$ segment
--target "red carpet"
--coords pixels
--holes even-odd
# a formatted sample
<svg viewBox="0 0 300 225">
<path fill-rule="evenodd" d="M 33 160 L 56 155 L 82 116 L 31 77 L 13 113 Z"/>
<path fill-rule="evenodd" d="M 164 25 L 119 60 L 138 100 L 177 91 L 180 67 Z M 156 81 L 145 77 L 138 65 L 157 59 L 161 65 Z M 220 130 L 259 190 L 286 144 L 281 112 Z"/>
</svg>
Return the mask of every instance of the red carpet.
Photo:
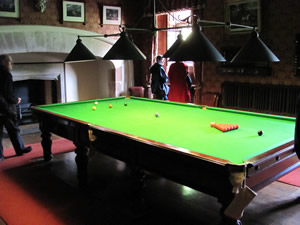
<svg viewBox="0 0 300 225">
<path fill-rule="evenodd" d="M 294 170 L 286 175 L 279 179 L 278 180 L 278 181 L 292 185 L 299 187 L 300 187 L 300 167 L 298 167 L 298 168 Z"/>
<path fill-rule="evenodd" d="M 15 157 L 15 153 L 13 149 L 5 149 L 4 152 L 5 160 L 0 163 L 0 215 L 5 222 L 9 225 L 61 225 L 66 224 L 60 219 L 49 205 L 43 203 L 38 195 L 41 188 L 39 186 L 42 179 L 34 175 L 30 169 L 31 165 L 35 165 L 38 161 L 41 165 L 45 165 L 42 161 L 43 157 L 43 151 L 40 143 L 30 145 L 34 149 L 29 153 L 25 154 L 22 156 Z M 52 151 L 53 155 L 72 151 L 76 148 L 71 141 L 64 139 L 53 140 L 52 147 Z M 47 176 L 41 168 L 39 173 L 46 177 L 50 182 L 52 178 Z M 33 180 L 32 186 L 26 186 L 28 185 L 25 180 Z M 47 202 L 51 202 L 51 198 L 48 193 L 49 198 Z M 29 176 L 35 176 L 34 179 Z M 43 190 L 47 190 L 46 188 L 42 188 Z M 56 195 L 55 190 L 54 189 L 53 191 Z"/>
<path fill-rule="evenodd" d="M 8 169 L 17 167 L 31 163 L 35 159 L 43 157 L 43 152 L 42 148 L 41 143 L 34 143 L 36 144 L 31 144 L 32 148 L 32 152 L 17 157 L 13 148 L 8 149 L 4 149 L 4 154 L 5 160 L 1 162 L 0 163 L 0 172 Z M 52 153 L 53 155 L 66 152 L 73 151 L 75 148 L 74 144 L 70 141 L 62 138 L 63 139 L 58 139 L 53 141 L 52 144 Z"/>
</svg>

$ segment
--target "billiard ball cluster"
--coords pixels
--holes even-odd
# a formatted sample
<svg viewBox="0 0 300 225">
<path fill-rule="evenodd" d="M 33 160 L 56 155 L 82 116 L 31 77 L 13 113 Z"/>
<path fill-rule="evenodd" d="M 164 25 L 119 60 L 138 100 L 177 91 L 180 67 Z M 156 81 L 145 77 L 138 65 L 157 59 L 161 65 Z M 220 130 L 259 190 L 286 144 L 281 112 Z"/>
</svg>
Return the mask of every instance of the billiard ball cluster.
<svg viewBox="0 0 300 225">
<path fill-rule="evenodd" d="M 228 132 L 226 131 L 234 130 L 239 128 L 239 125 L 237 124 L 233 125 L 235 124 L 227 124 L 217 123 L 211 122 L 210 125 L 212 127 L 214 127 L 223 132 Z"/>
<path fill-rule="evenodd" d="M 211 122 L 210 125 L 212 127 L 214 127 L 218 129 L 223 132 L 228 132 L 226 131 L 234 130 L 239 128 L 239 125 L 237 124 L 233 125 L 235 124 L 226 124 Z M 262 130 L 258 130 L 257 134 L 260 136 L 264 135 L 263 134 L 263 131 Z"/>
<path fill-rule="evenodd" d="M 92 110 L 96 110 L 98 108 L 96 106 L 99 104 L 96 100 L 94 103 L 94 106 L 92 106 Z M 129 104 L 126 102 L 124 102 L 124 106 L 127 106 Z M 111 108 L 114 106 L 111 104 L 109 104 L 108 107 Z"/>
</svg>

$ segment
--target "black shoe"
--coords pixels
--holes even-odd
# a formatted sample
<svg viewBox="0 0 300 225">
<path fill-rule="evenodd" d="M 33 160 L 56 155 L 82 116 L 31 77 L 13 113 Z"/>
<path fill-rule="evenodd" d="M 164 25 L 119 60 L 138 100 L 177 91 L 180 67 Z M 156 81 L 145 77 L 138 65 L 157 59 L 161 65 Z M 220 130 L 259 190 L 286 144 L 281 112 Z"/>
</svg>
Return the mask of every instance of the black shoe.
<svg viewBox="0 0 300 225">
<path fill-rule="evenodd" d="M 28 153 L 33 149 L 31 148 L 33 147 L 29 146 L 25 148 L 19 152 L 16 153 L 16 155 L 20 156 L 24 154 L 24 153 Z"/>
<path fill-rule="evenodd" d="M 226 216 L 224 214 L 221 222 L 219 225 L 242 225 L 242 222 L 239 220 L 234 219 Z"/>
<path fill-rule="evenodd" d="M 31 148 L 33 147 L 29 146 L 25 148 L 21 151 L 24 153 L 28 153 L 33 149 Z"/>
</svg>

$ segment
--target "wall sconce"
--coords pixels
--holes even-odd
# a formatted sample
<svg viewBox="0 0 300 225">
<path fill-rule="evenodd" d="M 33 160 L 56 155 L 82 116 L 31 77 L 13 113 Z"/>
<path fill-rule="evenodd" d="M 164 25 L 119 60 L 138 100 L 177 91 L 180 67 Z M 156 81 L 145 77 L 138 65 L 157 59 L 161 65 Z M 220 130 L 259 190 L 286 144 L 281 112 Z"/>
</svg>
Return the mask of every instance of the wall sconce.
<svg viewBox="0 0 300 225">
<path fill-rule="evenodd" d="M 35 6 L 42 14 L 44 12 L 46 8 L 46 4 L 48 0 L 35 0 L 36 3 Z"/>
</svg>

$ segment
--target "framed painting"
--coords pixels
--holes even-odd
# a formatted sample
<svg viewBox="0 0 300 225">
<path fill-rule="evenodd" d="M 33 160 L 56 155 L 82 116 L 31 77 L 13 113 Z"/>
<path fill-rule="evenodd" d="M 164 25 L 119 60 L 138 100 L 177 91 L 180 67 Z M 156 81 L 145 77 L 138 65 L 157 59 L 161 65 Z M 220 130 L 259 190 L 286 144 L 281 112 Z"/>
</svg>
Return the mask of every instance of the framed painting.
<svg viewBox="0 0 300 225">
<path fill-rule="evenodd" d="M 258 32 L 261 30 L 261 15 L 260 0 L 225 0 L 225 13 L 226 19 L 225 17 L 226 22 L 230 22 L 232 24 L 237 24 L 254 28 L 255 27 Z M 230 32 L 241 32 L 250 31 L 253 29 L 245 27 L 231 26 L 232 27 L 227 27 L 227 31 Z"/>
<path fill-rule="evenodd" d="M 111 6 L 103 6 L 103 19 L 102 24 L 119 25 L 121 24 L 121 7 Z"/>
<path fill-rule="evenodd" d="M 18 0 L 1 0 L 0 3 L 0 17 L 6 17 L 15 18 L 19 18 L 20 16 L 20 5 L 19 7 L 20 1 Z"/>
<path fill-rule="evenodd" d="M 85 11 L 84 7 L 85 7 L 83 2 L 77 2 L 67 1 L 63 1 L 63 21 L 76 22 L 85 22 Z"/>
</svg>

